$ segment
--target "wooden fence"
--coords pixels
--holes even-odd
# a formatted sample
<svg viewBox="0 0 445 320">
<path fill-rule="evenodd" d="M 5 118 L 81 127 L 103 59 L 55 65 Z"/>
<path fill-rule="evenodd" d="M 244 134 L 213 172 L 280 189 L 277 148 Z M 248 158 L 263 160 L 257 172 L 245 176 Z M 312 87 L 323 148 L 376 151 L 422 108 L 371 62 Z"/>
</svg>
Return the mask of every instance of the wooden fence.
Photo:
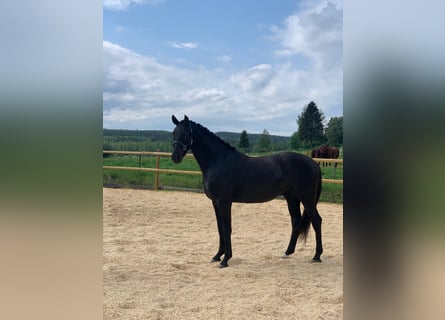
<svg viewBox="0 0 445 320">
<path fill-rule="evenodd" d="M 149 152 L 127 151 L 114 151 L 104 150 L 102 154 L 120 154 L 135 155 L 139 155 L 139 164 L 140 164 L 142 156 L 156 156 L 156 168 L 129 167 L 119 166 L 103 166 L 103 169 L 122 170 L 144 171 L 149 172 L 155 172 L 155 179 L 154 188 L 155 190 L 159 189 L 159 173 L 187 174 L 190 175 L 202 175 L 201 171 L 176 170 L 172 169 L 166 169 L 160 168 L 160 157 L 170 157 L 172 153 L 160 152 Z M 328 159 L 314 158 L 314 160 L 319 163 L 323 162 L 328 163 L 343 163 L 343 159 Z M 324 183 L 343 184 L 343 180 L 339 179 L 322 179 L 323 184 Z M 195 157 L 191 154 L 186 154 L 186 157 Z"/>
</svg>

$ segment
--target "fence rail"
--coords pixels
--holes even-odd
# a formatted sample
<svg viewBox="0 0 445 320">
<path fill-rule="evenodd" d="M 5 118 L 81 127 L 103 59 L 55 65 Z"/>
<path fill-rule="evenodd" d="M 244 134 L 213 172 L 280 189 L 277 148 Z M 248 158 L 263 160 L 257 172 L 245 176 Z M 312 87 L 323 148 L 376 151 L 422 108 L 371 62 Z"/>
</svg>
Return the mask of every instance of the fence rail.
<svg viewBox="0 0 445 320">
<path fill-rule="evenodd" d="M 121 166 L 103 166 L 102 169 L 123 170 L 142 171 L 151 172 L 155 172 L 155 181 L 154 188 L 155 190 L 159 189 L 159 173 L 171 173 L 175 174 L 198 175 L 202 175 L 201 171 L 179 170 L 170 169 L 166 169 L 160 168 L 160 157 L 170 157 L 172 153 L 162 152 L 130 151 L 116 151 L 104 150 L 102 154 L 111 154 L 134 155 L 139 155 L 139 157 L 144 155 L 149 156 L 156 156 L 156 168 L 127 167 Z M 343 159 L 331 159 L 313 158 L 313 160 L 319 163 L 321 162 L 332 163 L 343 163 Z M 326 183 L 339 184 L 343 184 L 343 179 L 322 179 L 322 182 Z M 195 157 L 191 154 L 186 154 L 186 157 Z"/>
<path fill-rule="evenodd" d="M 201 175 L 203 174 L 199 171 L 195 171 L 177 170 L 172 169 L 152 168 L 146 168 L 134 167 L 114 166 L 103 166 L 104 169 L 123 170 L 130 170 L 141 171 L 154 172 L 167 173 L 182 174 L 197 175 Z"/>
</svg>

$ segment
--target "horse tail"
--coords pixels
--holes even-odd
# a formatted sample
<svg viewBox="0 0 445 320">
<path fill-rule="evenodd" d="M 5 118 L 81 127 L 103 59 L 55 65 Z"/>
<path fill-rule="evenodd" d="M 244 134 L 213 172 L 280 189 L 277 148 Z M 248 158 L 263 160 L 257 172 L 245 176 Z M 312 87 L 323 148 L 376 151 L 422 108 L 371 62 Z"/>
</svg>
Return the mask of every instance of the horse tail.
<svg viewBox="0 0 445 320">
<path fill-rule="evenodd" d="M 311 221 L 308 214 L 307 213 L 306 208 L 303 212 L 302 217 L 302 222 L 300 223 L 299 230 L 299 238 L 300 236 L 305 243 L 307 238 L 307 237 L 311 223 Z M 320 175 L 319 182 L 317 188 L 317 193 L 316 200 L 315 204 L 318 203 L 321 193 L 322 187 L 322 180 L 321 171 L 319 177 Z"/>
<path fill-rule="evenodd" d="M 305 243 L 306 241 L 309 230 L 311 224 L 310 219 L 305 209 L 302 215 L 302 222 L 300 223 L 299 230 L 299 235 L 302 239 Z"/>
</svg>

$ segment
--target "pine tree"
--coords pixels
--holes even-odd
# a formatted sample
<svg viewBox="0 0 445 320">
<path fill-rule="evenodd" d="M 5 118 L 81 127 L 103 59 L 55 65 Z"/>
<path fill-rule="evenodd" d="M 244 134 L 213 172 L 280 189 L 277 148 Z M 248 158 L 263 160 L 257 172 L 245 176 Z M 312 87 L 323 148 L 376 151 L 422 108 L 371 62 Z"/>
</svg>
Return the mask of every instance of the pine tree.
<svg viewBox="0 0 445 320">
<path fill-rule="evenodd" d="M 342 116 L 340 117 L 334 117 L 329 120 L 326 130 L 326 136 L 329 144 L 332 145 L 336 145 L 338 146 L 343 144 L 343 118 Z"/>
<path fill-rule="evenodd" d="M 300 140 L 298 134 L 298 132 L 294 132 L 291 137 L 290 140 L 290 148 L 293 150 L 297 150 L 300 146 Z"/>
<path fill-rule="evenodd" d="M 243 130 L 240 137 L 239 144 L 239 148 L 243 149 L 246 153 L 247 152 L 250 145 L 248 136 L 246 130 Z"/>
<path fill-rule="evenodd" d="M 265 152 L 270 151 L 271 139 L 270 141 L 269 132 L 265 129 L 264 129 L 262 134 L 261 135 L 258 143 L 260 152 Z"/>
<path fill-rule="evenodd" d="M 297 118 L 298 130 L 298 135 L 300 139 L 305 145 L 307 147 L 312 147 L 316 144 L 322 143 L 324 140 L 323 129 L 323 124 L 324 116 L 315 103 L 312 100 L 303 110 L 301 115 Z"/>
</svg>

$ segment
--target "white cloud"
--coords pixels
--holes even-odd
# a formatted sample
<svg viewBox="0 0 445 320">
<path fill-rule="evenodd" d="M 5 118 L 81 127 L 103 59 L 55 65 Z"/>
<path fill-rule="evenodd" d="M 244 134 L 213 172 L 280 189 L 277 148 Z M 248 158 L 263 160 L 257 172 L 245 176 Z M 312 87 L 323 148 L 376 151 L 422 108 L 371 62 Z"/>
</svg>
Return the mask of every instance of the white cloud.
<svg viewBox="0 0 445 320">
<path fill-rule="evenodd" d="M 193 49 L 197 48 L 199 44 L 194 42 L 169 42 L 170 46 L 175 47 L 173 48 L 186 49 Z"/>
<path fill-rule="evenodd" d="M 134 110 L 130 108 L 113 108 L 111 111 L 104 114 L 104 121 L 108 122 L 123 123 L 130 121 L 139 120 L 144 120 L 148 118 L 148 113 L 135 110 Z"/>
<path fill-rule="evenodd" d="M 316 102 L 327 118 L 341 115 L 343 74 L 342 69 L 342 16 L 341 3 L 305 1 L 300 9 L 286 19 L 281 27 L 272 27 L 273 46 L 270 53 L 276 53 L 274 62 L 264 63 L 243 67 L 233 71 L 233 67 L 211 69 L 203 66 L 193 68 L 185 61 L 168 64 L 162 63 L 150 56 L 142 55 L 107 41 L 103 41 L 104 85 L 103 99 L 104 103 L 104 128 L 150 129 L 171 130 L 171 113 L 181 117 L 186 113 L 191 119 L 203 124 L 213 131 L 237 131 L 246 130 L 251 133 L 260 133 L 265 127 L 272 134 L 281 134 L 290 135 L 297 130 L 296 121 L 304 106 L 312 100 Z M 193 42 L 169 42 L 171 46 L 180 49 L 196 49 L 200 44 Z M 231 55 L 217 56 L 218 61 L 231 62 Z M 306 57 L 308 63 L 301 68 L 300 56 Z"/>
<path fill-rule="evenodd" d="M 201 101 L 210 102 L 217 102 L 223 100 L 227 98 L 225 93 L 223 90 L 215 88 L 201 88 L 199 89 L 192 89 L 187 91 L 181 96 L 185 101 L 190 102 L 196 103 Z"/>
<path fill-rule="evenodd" d="M 140 5 L 144 4 L 153 5 L 159 4 L 164 2 L 164 0 L 103 0 L 103 7 L 109 10 L 124 10 L 131 5 Z"/>
<path fill-rule="evenodd" d="M 328 117 L 330 107 L 336 106 L 335 102 L 341 101 L 342 91 L 341 73 L 337 70 L 321 73 L 298 70 L 291 63 L 275 64 L 259 64 L 233 73 L 202 68 L 190 69 L 180 66 L 162 64 L 152 57 L 141 55 L 105 40 L 103 46 L 104 76 L 103 111 L 104 127 L 108 128 L 151 129 L 171 129 L 170 118 L 172 113 L 180 116 L 184 114 L 216 131 L 221 130 L 260 132 L 265 128 L 273 134 L 282 134 L 291 135 L 296 129 L 296 119 L 303 107 L 313 99 Z"/>
<path fill-rule="evenodd" d="M 152 125 L 157 121 L 163 122 L 171 116 L 172 110 L 194 110 L 199 110 L 203 114 L 208 101 L 215 105 L 224 99 L 224 91 L 210 85 L 212 81 L 206 71 L 198 72 L 170 65 L 161 64 L 151 57 L 140 55 L 132 51 L 104 40 L 103 45 L 104 79 L 103 98 L 104 128 L 122 127 L 133 128 L 137 126 L 141 127 L 139 121 L 145 120 L 145 126 Z"/>
<path fill-rule="evenodd" d="M 304 56 L 314 63 L 316 68 L 332 69 L 341 67 L 342 57 L 342 5 L 340 1 L 334 1 L 307 1 L 302 3 L 302 9 L 287 18 L 282 28 L 275 26 L 271 29 L 276 40 L 280 43 L 281 47 L 274 52 L 278 56 L 291 56 L 299 54 Z"/>
<path fill-rule="evenodd" d="M 230 79 L 236 86 L 238 86 L 245 92 L 255 90 L 253 91 L 258 91 L 263 89 L 268 86 L 273 76 L 274 71 L 271 65 L 267 64 L 260 64 L 238 73 L 232 76 Z"/>
</svg>

